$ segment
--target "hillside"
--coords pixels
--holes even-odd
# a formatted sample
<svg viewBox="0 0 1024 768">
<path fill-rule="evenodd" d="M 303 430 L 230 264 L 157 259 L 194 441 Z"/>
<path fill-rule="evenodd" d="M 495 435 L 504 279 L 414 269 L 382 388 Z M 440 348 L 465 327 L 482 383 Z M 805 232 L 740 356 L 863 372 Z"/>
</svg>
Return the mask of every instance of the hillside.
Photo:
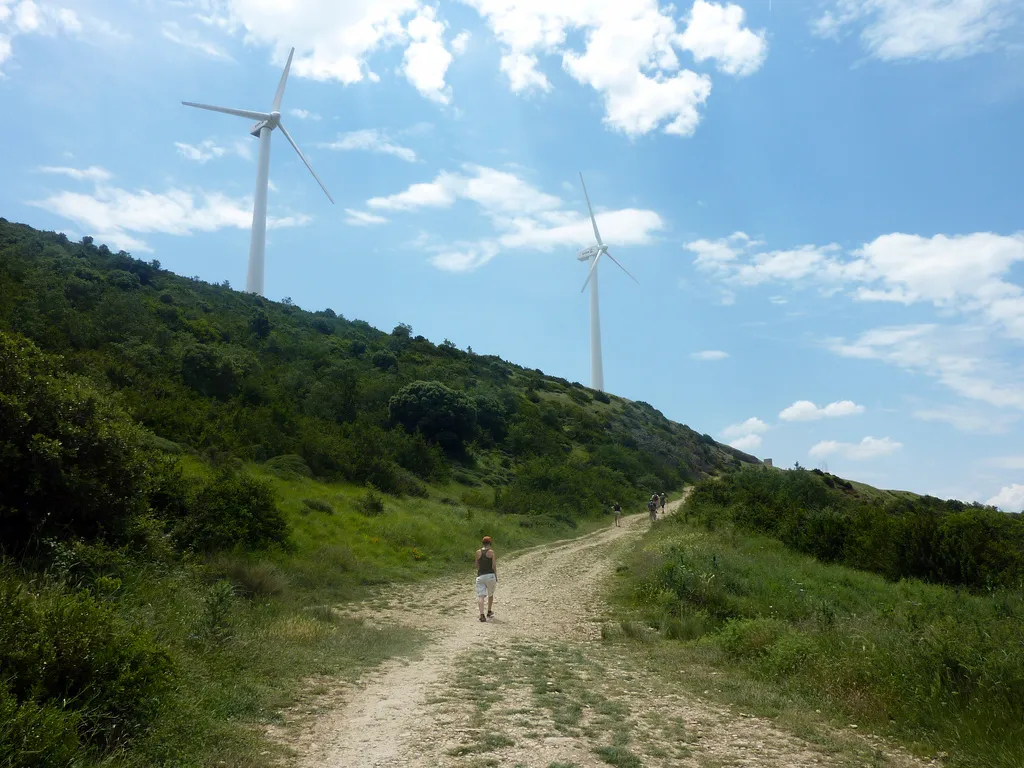
<svg viewBox="0 0 1024 768">
<path fill-rule="evenodd" d="M 931 764 L 951 768 L 1019 768 L 1024 752 L 1024 515 L 1002 513 L 992 507 L 874 489 L 816 470 L 771 471 L 750 469 L 698 483 L 675 518 L 654 527 L 620 569 L 618 595 L 623 629 L 614 635 L 628 647 L 638 639 L 654 668 L 671 671 L 667 682 L 698 696 L 711 694 L 740 708 L 804 730 L 809 724 L 832 723 L 821 731 L 826 742 L 851 727 L 901 744 Z M 886 765 L 879 753 L 876 758 L 848 764 Z"/>
<path fill-rule="evenodd" d="M 102 390 L 115 394 L 131 416 L 160 438 L 216 457 L 220 453 L 259 463 L 280 455 L 300 455 L 316 476 L 374 483 L 381 491 L 419 491 L 419 481 L 444 478 L 450 466 L 459 482 L 509 489 L 501 502 L 506 511 L 530 512 L 535 477 L 568 465 L 582 473 L 600 467 L 599 484 L 608 492 L 599 502 L 631 500 L 757 459 L 671 421 L 648 404 L 612 396 L 490 356 L 459 350 L 447 341 L 436 345 L 402 324 L 387 334 L 329 308 L 314 312 L 168 273 L 155 261 L 147 263 L 91 242 L 71 243 L 62 234 L 44 233 L 0 219 L 0 329 L 25 335 L 45 351 L 62 355 L 68 370 L 88 376 Z M 450 389 L 406 391 L 407 410 L 398 413 L 390 407 L 393 397 L 409 384 L 435 381 Z M 585 509 L 570 503 L 558 513 L 580 515 Z"/>
<path fill-rule="evenodd" d="M 385 333 L 328 309 L 312 312 L 173 274 L 84 238 L 81 243 L 0 220 L 0 756 L 0 764 L 40 768 L 74 766 L 267 766 L 280 756 L 265 730 L 314 678 L 344 681 L 423 642 L 424 633 L 402 628 L 375 628 L 339 615 L 336 606 L 365 595 L 367 588 L 465 569 L 483 533 L 491 534 L 506 553 L 604 525 L 612 501 L 639 511 L 646 496 L 758 461 L 666 418 L 654 408 L 416 335 L 405 324 Z"/>
</svg>

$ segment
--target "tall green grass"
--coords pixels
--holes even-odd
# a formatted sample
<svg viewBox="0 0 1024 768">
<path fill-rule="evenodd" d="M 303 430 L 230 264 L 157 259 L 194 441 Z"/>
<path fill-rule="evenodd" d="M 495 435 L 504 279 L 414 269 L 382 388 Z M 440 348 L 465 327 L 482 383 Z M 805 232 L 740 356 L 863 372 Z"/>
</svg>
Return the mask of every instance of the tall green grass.
<svg viewBox="0 0 1024 768">
<path fill-rule="evenodd" d="M 801 702 L 843 725 L 853 723 L 894 738 L 925 754 L 947 751 L 950 765 L 992 768 L 1019 767 L 1024 761 L 1024 592 L 1004 589 L 981 594 L 913 581 L 890 582 L 877 575 L 819 561 L 794 552 L 770 538 L 740 532 L 729 522 L 715 530 L 699 529 L 679 520 L 656 527 L 637 550 L 620 586 L 619 598 L 659 633 L 673 667 L 706 663 L 764 683 L 791 701 Z"/>
<path fill-rule="evenodd" d="M 126 627 L 167 655 L 170 682 L 151 694 L 146 726 L 112 749 L 95 738 L 83 751 L 73 735 L 91 712 L 64 714 L 39 693 L 40 709 L 17 705 L 5 684 L 0 686 L 0 713 L 21 719 L 0 727 L 0 765 L 22 764 L 32 750 L 26 739 L 45 747 L 31 764 L 40 768 L 64 768 L 71 754 L 80 766 L 221 766 L 247 768 L 272 764 L 284 751 L 266 735 L 266 724 L 280 723 L 281 713 L 318 680 L 350 678 L 390 657 L 411 652 L 426 636 L 411 629 L 370 627 L 339 615 L 332 606 L 359 598 L 386 584 L 466 571 L 468 612 L 476 610 L 471 578 L 474 551 L 485 533 L 505 552 L 580 533 L 608 522 L 597 518 L 570 525 L 494 512 L 490 489 L 452 485 L 431 488 L 429 498 L 383 496 L 365 487 L 321 482 L 271 465 L 236 467 L 270 483 L 290 530 L 287 545 L 258 552 L 229 551 L 208 555 L 142 557 L 84 542 L 63 549 L 58 569 L 28 583 L 11 567 L 5 584 L 37 596 L 37 619 L 12 604 L 24 627 L 59 625 L 67 600 L 86 600 L 98 607 L 72 628 L 97 646 L 94 654 L 118 651 L 102 638 L 114 636 L 106 626 Z M 187 479 L 209 479 L 217 473 L 206 463 L 184 455 L 182 461 Z M 59 659 L 67 656 L 57 639 L 54 652 Z M 364 503 L 369 494 L 379 501 L 380 508 Z M 22 702 L 32 693 L 12 688 Z"/>
</svg>

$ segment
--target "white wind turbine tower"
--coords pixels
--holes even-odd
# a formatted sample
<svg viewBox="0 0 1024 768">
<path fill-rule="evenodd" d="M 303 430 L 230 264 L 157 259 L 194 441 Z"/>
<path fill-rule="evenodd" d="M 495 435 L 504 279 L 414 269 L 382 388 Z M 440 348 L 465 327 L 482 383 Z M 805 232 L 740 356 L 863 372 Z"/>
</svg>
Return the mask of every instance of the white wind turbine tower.
<svg viewBox="0 0 1024 768">
<path fill-rule="evenodd" d="M 593 260 L 586 280 L 581 291 L 585 290 L 588 283 L 590 284 L 591 355 L 591 388 L 604 392 L 600 330 L 597 265 L 602 255 L 606 255 L 639 285 L 635 277 L 624 268 L 610 253 L 601 238 L 581 172 L 580 175 L 597 244 L 579 251 L 576 258 L 581 261 Z"/>
<path fill-rule="evenodd" d="M 266 237 L 266 216 L 271 138 L 272 131 L 278 127 L 333 204 L 333 199 L 281 121 L 280 109 L 294 52 L 292 48 L 272 103 L 271 111 L 265 113 L 182 101 L 183 105 L 246 118 L 258 121 L 251 129 L 250 134 L 260 139 L 249 258 L 246 285 L 246 292 L 264 295 L 264 264 Z"/>
</svg>

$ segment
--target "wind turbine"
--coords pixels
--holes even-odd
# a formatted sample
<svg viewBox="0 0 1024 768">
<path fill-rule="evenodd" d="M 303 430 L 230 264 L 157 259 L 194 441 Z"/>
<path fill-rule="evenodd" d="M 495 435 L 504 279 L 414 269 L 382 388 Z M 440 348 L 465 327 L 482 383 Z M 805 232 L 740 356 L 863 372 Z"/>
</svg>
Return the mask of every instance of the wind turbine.
<svg viewBox="0 0 1024 768">
<path fill-rule="evenodd" d="M 259 153 L 246 287 L 247 292 L 264 295 L 264 268 L 266 237 L 266 216 L 270 153 L 272 132 L 278 127 L 325 193 L 333 205 L 334 201 L 304 155 L 281 122 L 280 108 L 286 85 L 294 52 L 292 47 L 269 112 L 260 112 L 222 107 L 183 101 L 182 105 L 257 120 L 249 132 L 259 139 Z"/>
<path fill-rule="evenodd" d="M 592 261 L 591 266 L 581 292 L 590 284 L 591 355 L 591 388 L 604 392 L 600 330 L 597 265 L 602 255 L 606 255 L 639 285 L 635 277 L 624 268 L 610 253 L 601 238 L 596 222 L 581 171 L 580 175 L 597 244 L 581 250 L 576 254 L 579 261 Z"/>
</svg>

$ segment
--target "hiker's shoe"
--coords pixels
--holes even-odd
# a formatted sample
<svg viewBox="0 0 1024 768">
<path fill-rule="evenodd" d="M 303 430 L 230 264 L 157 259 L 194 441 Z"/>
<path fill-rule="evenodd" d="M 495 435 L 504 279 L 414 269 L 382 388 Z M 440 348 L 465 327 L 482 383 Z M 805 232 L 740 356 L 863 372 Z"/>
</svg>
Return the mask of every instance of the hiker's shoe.
<svg viewBox="0 0 1024 768">
<path fill-rule="evenodd" d="M 489 610 L 486 615 L 487 618 L 492 618 L 494 615 L 493 611 L 491 611 Z"/>
<path fill-rule="evenodd" d="M 480 614 L 480 619 L 478 619 L 482 622 L 486 622 L 487 619 L 485 615 L 484 614 Z"/>
</svg>

